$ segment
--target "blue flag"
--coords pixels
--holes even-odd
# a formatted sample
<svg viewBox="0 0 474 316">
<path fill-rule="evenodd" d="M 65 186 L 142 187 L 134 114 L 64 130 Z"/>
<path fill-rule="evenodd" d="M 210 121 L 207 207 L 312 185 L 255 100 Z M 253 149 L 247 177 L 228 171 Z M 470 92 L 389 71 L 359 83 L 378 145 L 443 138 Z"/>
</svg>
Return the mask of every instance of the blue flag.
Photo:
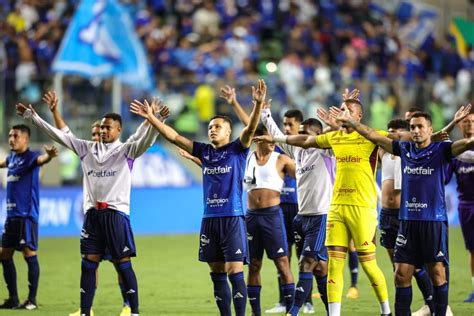
<svg viewBox="0 0 474 316">
<path fill-rule="evenodd" d="M 83 0 L 79 6 L 62 41 L 61 46 L 52 66 L 53 71 L 68 74 L 77 74 L 87 78 L 96 77 L 107 77 L 118 76 L 122 82 L 144 90 L 153 90 L 153 82 L 147 62 L 147 58 L 142 44 L 136 35 L 133 24 L 129 15 L 122 5 L 115 0 Z"/>
</svg>

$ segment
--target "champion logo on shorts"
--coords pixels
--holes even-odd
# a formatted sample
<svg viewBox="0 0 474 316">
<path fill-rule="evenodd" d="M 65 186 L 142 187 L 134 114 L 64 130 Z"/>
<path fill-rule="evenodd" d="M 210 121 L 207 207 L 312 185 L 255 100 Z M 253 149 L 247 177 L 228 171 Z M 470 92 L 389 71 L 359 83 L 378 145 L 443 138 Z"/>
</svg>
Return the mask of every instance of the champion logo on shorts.
<svg viewBox="0 0 474 316">
<path fill-rule="evenodd" d="M 242 254 L 242 252 L 239 248 L 235 253 L 236 254 Z"/>
<path fill-rule="evenodd" d="M 284 253 L 284 250 L 281 248 L 279 248 L 277 252 L 278 253 Z"/>
<path fill-rule="evenodd" d="M 123 250 L 123 252 L 129 251 L 130 250 L 126 245 Z"/>
<path fill-rule="evenodd" d="M 244 296 L 239 292 L 238 292 L 234 295 L 234 299 L 239 298 L 244 298 Z"/>
<path fill-rule="evenodd" d="M 437 257 L 443 257 L 444 255 L 445 254 L 441 251 L 439 251 L 439 254 L 438 252 Z"/>
<path fill-rule="evenodd" d="M 311 251 L 311 250 L 310 246 L 308 246 L 303 250 L 307 251 Z"/>
</svg>

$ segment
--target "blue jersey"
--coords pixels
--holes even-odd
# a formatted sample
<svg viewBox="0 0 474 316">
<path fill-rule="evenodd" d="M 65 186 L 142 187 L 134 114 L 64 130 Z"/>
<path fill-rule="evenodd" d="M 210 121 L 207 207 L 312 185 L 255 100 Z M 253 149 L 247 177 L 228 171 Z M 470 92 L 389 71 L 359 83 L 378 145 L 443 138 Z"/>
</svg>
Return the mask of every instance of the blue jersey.
<svg viewBox="0 0 474 316">
<path fill-rule="evenodd" d="M 244 216 L 242 201 L 242 188 L 245 164 L 249 149 L 243 147 L 239 139 L 238 139 L 220 148 L 216 149 L 211 145 L 197 142 L 193 142 L 193 150 L 192 155 L 200 159 L 202 163 L 203 179 L 203 188 L 204 218 L 213 217 L 238 216 Z"/>
<path fill-rule="evenodd" d="M 394 154 L 400 156 L 401 160 L 402 176 L 402 186 L 400 212 L 400 219 L 405 220 L 430 221 L 447 221 L 445 198 L 445 189 L 444 185 L 446 177 L 447 165 L 451 163 L 452 157 L 451 148 L 452 142 L 433 142 L 427 147 L 422 149 L 418 149 L 413 142 L 404 142 L 394 141 L 392 146 Z"/>
<path fill-rule="evenodd" d="M 285 174 L 284 182 L 280 198 L 281 203 L 296 204 L 298 203 L 297 196 L 297 192 L 296 179 L 291 177 L 287 174 Z M 280 147 L 276 146 L 275 151 L 281 154 L 286 154 Z"/>
<path fill-rule="evenodd" d="M 37 163 L 37 159 L 40 154 L 27 149 L 24 153 L 18 154 L 12 151 L 6 159 L 8 169 L 7 178 L 7 218 L 14 217 L 30 217 L 33 221 L 38 222 L 39 212 L 39 167 Z"/>
</svg>

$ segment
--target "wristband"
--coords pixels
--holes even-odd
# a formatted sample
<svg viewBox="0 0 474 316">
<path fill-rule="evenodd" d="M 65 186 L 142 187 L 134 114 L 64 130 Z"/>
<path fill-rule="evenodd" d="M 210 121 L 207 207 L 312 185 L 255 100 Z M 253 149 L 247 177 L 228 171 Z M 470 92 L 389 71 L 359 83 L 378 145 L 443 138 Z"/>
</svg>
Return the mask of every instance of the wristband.
<svg viewBox="0 0 474 316">
<path fill-rule="evenodd" d="M 285 136 L 275 136 L 274 138 L 274 142 L 277 143 L 286 143 L 287 139 L 288 136 L 284 135 Z"/>
</svg>

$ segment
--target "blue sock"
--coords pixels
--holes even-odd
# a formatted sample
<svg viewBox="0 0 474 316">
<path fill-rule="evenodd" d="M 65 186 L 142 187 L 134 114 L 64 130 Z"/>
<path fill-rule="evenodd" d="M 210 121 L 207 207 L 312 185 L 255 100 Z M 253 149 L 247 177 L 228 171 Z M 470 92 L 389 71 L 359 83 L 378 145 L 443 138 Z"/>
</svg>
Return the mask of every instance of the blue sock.
<svg viewBox="0 0 474 316">
<path fill-rule="evenodd" d="M 2 260 L 3 271 L 3 275 L 6 283 L 9 294 L 9 298 L 10 298 L 18 300 L 17 281 L 16 270 L 15 265 L 13 261 L 13 259 L 9 259 L 5 260 Z"/>
<path fill-rule="evenodd" d="M 316 279 L 318 290 L 321 296 L 321 300 L 322 300 L 325 306 L 327 312 L 329 311 L 328 308 L 327 286 L 327 285 L 327 275 L 323 277 L 316 277 Z"/>
<path fill-rule="evenodd" d="M 261 286 L 254 286 L 248 285 L 247 288 L 248 297 L 251 307 L 253 316 L 261 316 L 260 294 L 261 290 Z"/>
<path fill-rule="evenodd" d="M 229 279 L 232 285 L 232 294 L 235 312 L 236 316 L 244 316 L 246 307 L 247 295 L 246 287 L 244 279 L 244 272 L 239 272 L 237 273 L 229 275 Z"/>
<path fill-rule="evenodd" d="M 229 286 L 227 280 L 227 273 L 216 273 L 212 272 L 210 273 L 214 288 L 214 296 L 221 316 L 231 316 L 231 295 Z"/>
<path fill-rule="evenodd" d="M 284 296 L 282 291 L 282 287 L 281 278 L 280 274 L 278 272 L 278 284 L 279 296 L 279 300 L 280 304 L 284 305 L 285 303 Z"/>
<path fill-rule="evenodd" d="M 312 287 L 312 281 L 313 276 L 311 272 L 299 272 L 299 279 L 297 285 L 296 285 L 294 302 L 289 312 L 289 314 L 293 315 L 297 315 L 301 307 L 306 299 L 307 295 L 309 295 Z"/>
<path fill-rule="evenodd" d="M 89 315 L 92 305 L 95 293 L 96 287 L 96 270 L 99 264 L 86 259 L 82 259 L 81 268 L 81 274 L 80 289 L 81 287 L 80 296 L 80 302 L 81 314 Z"/>
<path fill-rule="evenodd" d="M 40 271 L 38 260 L 36 255 L 29 257 L 25 257 L 28 267 L 28 281 L 29 291 L 28 298 L 31 302 L 36 303 L 36 297 L 38 286 Z"/>
<path fill-rule="evenodd" d="M 425 304 L 429 306 L 431 313 L 434 313 L 433 294 L 433 286 L 427 272 L 423 269 L 418 272 L 415 272 L 414 275 L 415 278 L 418 286 L 424 298 L 425 302 Z"/>
<path fill-rule="evenodd" d="M 139 314 L 138 308 L 139 304 L 138 293 L 138 285 L 136 276 L 132 267 L 131 261 L 127 261 L 118 264 L 119 270 L 120 270 L 124 286 L 125 286 L 127 296 L 131 310 L 131 313 Z"/>
<path fill-rule="evenodd" d="M 304 303 L 311 303 L 309 304 L 313 305 L 312 296 L 313 288 L 313 284 L 311 281 L 311 287 L 308 294 L 307 295 Z"/>
<path fill-rule="evenodd" d="M 412 287 L 410 286 L 411 287 L 401 288 L 396 287 L 395 304 L 395 314 L 398 316 L 411 316 L 410 305 L 411 307 L 412 297 Z"/>
<path fill-rule="evenodd" d="M 357 287 L 358 271 L 358 259 L 357 252 L 355 251 L 353 252 L 349 252 L 349 266 L 351 274 L 351 287 Z"/>
<path fill-rule="evenodd" d="M 286 308 L 287 313 L 291 308 L 293 304 L 294 300 L 295 292 L 295 285 L 294 283 L 290 283 L 288 284 L 284 284 L 281 286 L 281 290 L 283 294 L 285 304 Z"/>
<path fill-rule="evenodd" d="M 448 304 L 448 283 L 443 284 L 445 285 L 437 286 L 433 286 L 433 292 L 434 310 L 435 308 L 434 314 L 437 315 L 445 315 L 446 313 L 447 308 Z"/>
<path fill-rule="evenodd" d="M 130 306 L 130 304 L 128 298 L 126 289 L 123 283 L 123 281 L 121 282 L 119 282 L 119 287 L 122 295 L 123 301 L 123 305 L 126 306 L 124 305 Z"/>
</svg>

